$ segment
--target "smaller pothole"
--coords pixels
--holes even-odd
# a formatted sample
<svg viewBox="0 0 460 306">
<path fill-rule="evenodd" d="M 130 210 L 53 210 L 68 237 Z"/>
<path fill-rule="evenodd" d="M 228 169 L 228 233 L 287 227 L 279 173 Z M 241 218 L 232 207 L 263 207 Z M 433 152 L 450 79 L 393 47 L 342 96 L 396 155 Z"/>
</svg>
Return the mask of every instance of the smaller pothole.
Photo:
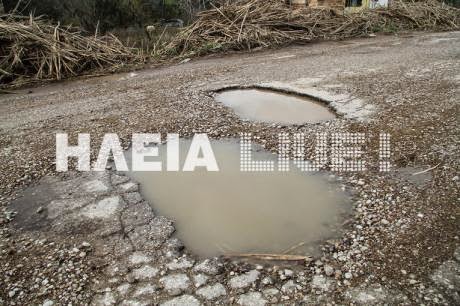
<svg viewBox="0 0 460 306">
<path fill-rule="evenodd" d="M 241 118 L 261 122 L 287 124 L 294 124 L 317 123 L 332 120 L 336 118 L 334 112 L 324 103 L 309 97 L 284 93 L 277 91 L 265 89 L 251 88 L 245 89 L 232 89 L 219 91 L 215 97 L 217 101 L 233 109 L 236 114 Z"/>
</svg>

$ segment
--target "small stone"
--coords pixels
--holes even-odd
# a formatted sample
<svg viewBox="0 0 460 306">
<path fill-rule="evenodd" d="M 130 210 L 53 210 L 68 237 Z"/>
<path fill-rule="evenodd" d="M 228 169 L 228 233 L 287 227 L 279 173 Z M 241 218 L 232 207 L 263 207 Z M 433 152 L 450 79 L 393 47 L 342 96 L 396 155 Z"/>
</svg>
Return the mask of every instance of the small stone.
<svg viewBox="0 0 460 306">
<path fill-rule="evenodd" d="M 94 299 L 92 305 L 99 306 L 108 306 L 115 305 L 116 301 L 115 295 L 111 292 L 106 292 L 103 294 L 97 295 Z"/>
<path fill-rule="evenodd" d="M 389 221 L 385 219 L 382 219 L 381 222 L 382 224 L 387 225 L 389 224 Z"/>
<path fill-rule="evenodd" d="M 157 289 L 156 286 L 148 284 L 138 288 L 134 293 L 133 296 L 136 297 L 146 296 L 151 295 L 155 293 Z"/>
<path fill-rule="evenodd" d="M 39 214 L 43 212 L 44 210 L 45 209 L 41 206 L 37 209 L 36 213 L 37 211 L 37 214 Z"/>
<path fill-rule="evenodd" d="M 126 276 L 126 281 L 131 284 L 135 283 L 137 280 L 133 275 L 130 274 Z"/>
<path fill-rule="evenodd" d="M 199 272 L 204 273 L 210 275 L 216 275 L 221 273 L 222 271 L 222 267 L 218 262 L 217 260 L 213 259 L 206 259 L 194 267 L 196 268 L 192 269 L 196 272 Z"/>
<path fill-rule="evenodd" d="M 183 295 L 179 297 L 177 297 L 162 304 L 160 305 L 163 306 L 198 306 L 202 304 L 193 296 L 189 295 Z"/>
<path fill-rule="evenodd" d="M 260 272 L 256 270 L 252 270 L 240 276 L 236 276 L 230 279 L 229 283 L 231 288 L 236 289 L 245 288 L 251 285 L 259 278 L 260 274 Z"/>
<path fill-rule="evenodd" d="M 319 267 L 323 266 L 323 265 L 322 261 L 318 260 L 315 262 L 315 266 Z"/>
<path fill-rule="evenodd" d="M 151 262 L 152 260 L 152 258 L 141 252 L 135 252 L 131 254 L 128 259 L 131 264 L 134 265 L 142 264 Z"/>
<path fill-rule="evenodd" d="M 166 276 L 160 279 L 160 283 L 163 284 L 165 290 L 171 295 L 178 295 L 183 291 L 187 289 L 190 285 L 190 281 L 189 277 L 185 274 L 175 274 L 167 276 Z"/>
<path fill-rule="evenodd" d="M 280 292 L 278 289 L 274 288 L 269 288 L 263 291 L 263 295 L 269 299 L 272 303 L 274 300 L 273 298 L 277 298 L 279 296 Z"/>
<path fill-rule="evenodd" d="M 331 276 L 334 275 L 334 271 L 335 272 L 333 267 L 329 265 L 325 265 L 324 268 L 325 273 L 327 276 Z"/>
<path fill-rule="evenodd" d="M 165 250 L 166 256 L 171 258 L 172 257 L 176 257 L 180 256 L 181 253 L 185 247 L 181 241 L 179 239 L 175 238 L 170 238 L 172 239 L 168 239 L 164 244 L 163 247 Z"/>
<path fill-rule="evenodd" d="M 351 279 L 353 276 L 351 272 L 346 272 L 344 276 L 345 276 L 346 279 Z"/>
<path fill-rule="evenodd" d="M 178 270 L 190 268 L 193 266 L 194 262 L 193 260 L 190 260 L 186 258 L 181 258 L 179 259 L 174 261 L 166 265 L 168 269 L 173 270 Z"/>
<path fill-rule="evenodd" d="M 131 287 L 132 286 L 128 283 L 124 283 L 124 284 L 119 285 L 117 288 L 118 293 L 123 296 L 126 296 L 128 292 Z"/>
<path fill-rule="evenodd" d="M 267 300 L 265 300 L 260 292 L 250 292 L 239 296 L 238 301 L 237 301 L 239 305 L 246 306 L 263 306 L 267 304 Z"/>
<path fill-rule="evenodd" d="M 293 276 L 294 272 L 293 271 L 289 269 L 285 269 L 283 272 L 285 276 L 289 278 Z"/>
<path fill-rule="evenodd" d="M 132 275 L 137 279 L 142 280 L 146 280 L 154 278 L 158 273 L 159 270 L 148 265 L 146 265 L 140 268 L 132 270 Z"/>
<path fill-rule="evenodd" d="M 332 288 L 334 283 L 333 280 L 327 279 L 325 276 L 321 275 L 314 275 L 311 283 L 312 288 L 318 289 L 324 291 L 328 291 Z"/>
<path fill-rule="evenodd" d="M 293 294 L 297 291 L 297 287 L 293 280 L 289 280 L 282 286 L 281 291 L 286 294 Z"/>
<path fill-rule="evenodd" d="M 84 248 L 90 248 L 91 246 L 91 244 L 85 241 L 83 242 L 82 242 L 81 246 Z"/>
<path fill-rule="evenodd" d="M 54 301 L 50 300 L 45 300 L 43 304 L 41 305 L 44 306 L 52 306 L 54 305 Z"/>
<path fill-rule="evenodd" d="M 365 306 L 370 305 L 374 305 L 395 304 L 390 302 L 388 294 L 383 287 L 377 284 L 376 285 L 372 285 L 368 288 L 353 288 L 348 290 L 345 294 L 346 298 L 350 300 L 355 304 Z"/>
<path fill-rule="evenodd" d="M 261 282 L 262 282 L 263 285 L 272 285 L 274 283 L 272 278 L 267 276 L 268 277 L 264 277 Z"/>
<path fill-rule="evenodd" d="M 199 288 L 200 287 L 206 284 L 206 283 L 209 278 L 209 277 L 203 274 L 197 274 L 199 275 L 194 275 L 193 277 L 195 285 L 195 287 Z"/>
<path fill-rule="evenodd" d="M 218 283 L 217 284 L 209 286 L 204 287 L 196 291 L 197 294 L 202 297 L 208 300 L 212 300 L 217 298 L 218 297 L 226 295 L 226 291 L 225 287 L 222 284 Z"/>
</svg>

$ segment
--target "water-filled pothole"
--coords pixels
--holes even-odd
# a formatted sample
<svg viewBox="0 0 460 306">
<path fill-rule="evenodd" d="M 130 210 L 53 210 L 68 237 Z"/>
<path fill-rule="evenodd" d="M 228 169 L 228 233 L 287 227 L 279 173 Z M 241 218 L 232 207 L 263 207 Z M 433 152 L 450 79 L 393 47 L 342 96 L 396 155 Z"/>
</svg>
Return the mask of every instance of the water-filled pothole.
<svg viewBox="0 0 460 306">
<path fill-rule="evenodd" d="M 216 96 L 216 100 L 233 109 L 236 114 L 242 118 L 256 121 L 272 123 L 289 124 L 295 124 L 314 123 L 331 120 L 336 118 L 335 114 L 326 106 L 322 103 L 311 98 L 283 93 L 265 89 L 231 89 L 218 92 Z"/>
<path fill-rule="evenodd" d="M 152 203 L 155 213 L 175 219 L 176 234 L 194 254 L 208 257 L 232 253 L 263 253 L 280 254 L 296 245 L 289 253 L 300 255 L 318 255 L 320 242 L 339 236 L 340 232 L 339 224 L 343 222 L 344 215 L 349 209 L 349 203 L 345 194 L 323 174 L 308 174 L 293 169 L 289 172 L 240 172 L 240 148 L 237 140 L 210 141 L 219 167 L 220 172 L 206 172 L 203 168 L 193 172 L 134 172 L 129 174 L 139 182 L 144 197 Z M 276 156 L 259 148 L 253 152 L 254 160 L 276 160 Z M 192 141 L 182 139 L 180 147 L 180 156 L 182 164 Z M 160 145 L 159 157 L 154 160 L 161 160 L 165 165 L 166 145 Z"/>
</svg>

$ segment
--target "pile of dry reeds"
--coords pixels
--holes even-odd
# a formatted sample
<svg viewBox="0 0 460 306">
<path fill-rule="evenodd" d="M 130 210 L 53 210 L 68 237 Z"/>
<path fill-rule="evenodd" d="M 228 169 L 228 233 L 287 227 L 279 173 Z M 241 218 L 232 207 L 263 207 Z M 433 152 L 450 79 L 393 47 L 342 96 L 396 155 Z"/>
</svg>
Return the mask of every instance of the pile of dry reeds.
<svg viewBox="0 0 460 306">
<path fill-rule="evenodd" d="M 174 54 L 201 54 L 229 50 L 240 50 L 283 45 L 291 43 L 300 43 L 320 39 L 340 39 L 363 36 L 376 32 L 391 32 L 403 30 L 450 30 L 459 29 L 460 21 L 460 10 L 440 3 L 434 0 L 418 2 L 392 1 L 389 8 L 368 9 L 355 13 L 346 13 L 328 8 L 307 8 L 293 9 L 282 0 L 238 0 L 225 2 L 220 6 L 200 13 L 194 23 L 182 31 L 165 49 Z"/>
<path fill-rule="evenodd" d="M 54 25 L 41 18 L 12 16 L 8 15 L 0 18 L 0 87 L 15 86 L 37 81 L 48 80 L 58 80 L 72 76 L 76 76 L 94 71 L 109 71 L 116 70 L 127 63 L 139 59 L 133 49 L 126 48 L 115 36 L 98 37 L 94 35 L 90 36 L 85 35 L 77 29 L 72 27 L 62 27 L 58 25 Z"/>
</svg>

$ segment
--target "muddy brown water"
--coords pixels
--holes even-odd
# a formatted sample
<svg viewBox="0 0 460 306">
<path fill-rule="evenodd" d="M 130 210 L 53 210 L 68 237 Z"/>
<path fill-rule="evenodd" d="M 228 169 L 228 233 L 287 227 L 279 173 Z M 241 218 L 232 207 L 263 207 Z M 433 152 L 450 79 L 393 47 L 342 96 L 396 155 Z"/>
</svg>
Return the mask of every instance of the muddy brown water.
<svg viewBox="0 0 460 306">
<path fill-rule="evenodd" d="M 215 96 L 216 100 L 233 109 L 238 116 L 244 119 L 252 120 L 262 122 L 286 124 L 293 124 L 316 123 L 331 120 L 336 118 L 335 114 L 325 105 L 310 98 L 286 94 L 263 89 L 237 89 L 233 90 L 227 90 L 220 92 Z"/>
<path fill-rule="evenodd" d="M 212 146 L 219 168 L 219 172 L 206 172 L 203 168 L 193 172 L 131 172 L 131 176 L 140 183 L 142 194 L 152 205 L 156 213 L 172 218 L 175 222 L 176 234 L 193 253 L 204 257 L 221 255 L 229 253 L 263 253 L 280 254 L 296 245 L 301 245 L 287 253 L 315 255 L 319 255 L 319 244 L 327 239 L 338 237 L 340 231 L 338 224 L 342 224 L 344 215 L 349 211 L 349 202 L 346 195 L 340 191 L 339 186 L 331 183 L 324 174 L 309 175 L 295 170 L 289 172 L 251 173 L 240 171 L 240 159 L 239 144 L 237 140 L 211 141 Z M 275 160 L 276 156 L 256 147 L 253 154 L 255 160 Z M 181 140 L 180 157 L 183 164 L 191 142 L 187 140 Z M 149 157 L 149 160 L 161 160 L 165 165 L 166 145 L 160 145 L 158 158 Z"/>
</svg>

